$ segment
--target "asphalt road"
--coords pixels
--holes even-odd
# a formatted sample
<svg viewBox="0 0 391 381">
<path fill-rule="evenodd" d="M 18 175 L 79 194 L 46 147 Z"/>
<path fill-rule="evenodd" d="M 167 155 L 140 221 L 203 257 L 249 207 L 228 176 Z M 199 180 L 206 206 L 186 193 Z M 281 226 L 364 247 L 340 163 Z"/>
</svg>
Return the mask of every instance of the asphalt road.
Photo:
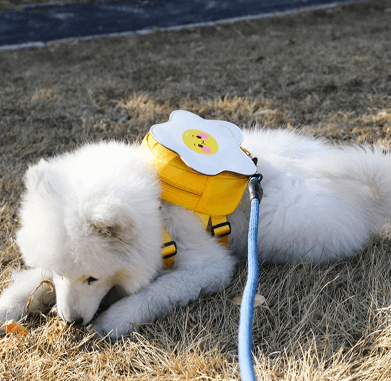
<svg viewBox="0 0 391 381">
<path fill-rule="evenodd" d="M 21 11 L 0 13 L 0 48 L 16 48 L 21 45 L 31 44 L 36 46 L 55 40 L 69 38 L 86 38 L 100 35 L 130 33 L 142 34 L 151 32 L 156 28 L 174 28 L 197 24 L 214 23 L 228 20 L 233 21 L 239 18 L 257 18 L 275 12 L 284 12 L 295 9 L 317 6 L 332 6 L 347 0 L 338 1 L 332 0 L 223 0 L 193 0 L 189 1 L 177 0 L 128 0 L 119 2 L 112 0 L 100 4 L 59 6 L 55 5 L 30 6 Z"/>
</svg>

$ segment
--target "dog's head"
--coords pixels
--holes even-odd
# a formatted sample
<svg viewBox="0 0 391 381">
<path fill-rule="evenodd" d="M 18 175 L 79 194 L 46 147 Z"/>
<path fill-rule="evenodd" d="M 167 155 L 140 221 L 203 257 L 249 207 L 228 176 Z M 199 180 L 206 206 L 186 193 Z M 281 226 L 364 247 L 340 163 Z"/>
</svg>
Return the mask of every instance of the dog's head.
<svg viewBox="0 0 391 381">
<path fill-rule="evenodd" d="M 129 294 L 148 284 L 160 266 L 161 225 L 159 213 L 159 203 L 160 189 L 155 174 L 145 166 L 140 157 L 138 147 L 112 142 L 86 146 L 72 153 L 48 160 L 41 160 L 37 165 L 30 167 L 25 177 L 26 189 L 20 214 L 22 227 L 16 236 L 27 266 L 39 267 L 53 274 L 58 311 L 61 317 L 66 321 L 86 324 L 92 319 L 102 300 L 109 290 L 117 286 Z"/>
</svg>

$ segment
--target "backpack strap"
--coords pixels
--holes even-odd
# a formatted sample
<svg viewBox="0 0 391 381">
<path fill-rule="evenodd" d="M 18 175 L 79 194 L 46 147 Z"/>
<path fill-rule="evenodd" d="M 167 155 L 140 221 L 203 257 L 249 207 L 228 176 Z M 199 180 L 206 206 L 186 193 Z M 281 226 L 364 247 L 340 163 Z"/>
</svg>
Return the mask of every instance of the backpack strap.
<svg viewBox="0 0 391 381">
<path fill-rule="evenodd" d="M 227 220 L 226 216 L 211 216 L 211 234 L 219 239 L 219 242 L 227 246 L 229 245 L 229 235 L 231 232 L 231 226 L 229 222 Z"/>
<path fill-rule="evenodd" d="M 229 244 L 229 235 L 231 232 L 231 225 L 227 220 L 226 216 L 212 216 L 201 214 L 196 212 L 196 214 L 204 225 L 205 229 L 211 232 L 212 236 L 215 236 L 221 244 L 228 246 Z M 163 225 L 163 242 L 161 246 L 161 251 L 162 255 L 163 265 L 166 268 L 171 268 L 174 264 L 174 258 L 177 253 L 177 247 L 175 241 L 173 241 L 170 235 Z"/>
<path fill-rule="evenodd" d="M 218 238 L 220 243 L 228 246 L 229 242 L 229 237 L 228 237 L 231 232 L 231 225 L 227 220 L 226 216 L 212 216 L 199 213 L 196 212 L 196 214 L 203 223 L 206 230 L 210 231 L 212 235 Z"/>
<path fill-rule="evenodd" d="M 161 250 L 163 265 L 166 268 L 171 268 L 174 264 L 174 258 L 177 253 L 177 247 L 175 241 L 173 241 L 170 235 L 164 226 L 163 227 L 163 242 L 161 246 Z"/>
</svg>

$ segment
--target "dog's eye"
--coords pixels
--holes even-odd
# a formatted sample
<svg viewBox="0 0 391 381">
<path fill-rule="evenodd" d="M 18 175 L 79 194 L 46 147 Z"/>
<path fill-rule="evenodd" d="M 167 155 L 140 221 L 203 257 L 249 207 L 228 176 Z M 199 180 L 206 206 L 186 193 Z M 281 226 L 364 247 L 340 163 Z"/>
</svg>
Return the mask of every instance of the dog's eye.
<svg viewBox="0 0 391 381">
<path fill-rule="evenodd" d="M 91 276 L 92 277 L 87 278 L 87 280 L 86 280 L 88 284 L 89 285 L 94 282 L 98 280 L 98 279 Z"/>
</svg>

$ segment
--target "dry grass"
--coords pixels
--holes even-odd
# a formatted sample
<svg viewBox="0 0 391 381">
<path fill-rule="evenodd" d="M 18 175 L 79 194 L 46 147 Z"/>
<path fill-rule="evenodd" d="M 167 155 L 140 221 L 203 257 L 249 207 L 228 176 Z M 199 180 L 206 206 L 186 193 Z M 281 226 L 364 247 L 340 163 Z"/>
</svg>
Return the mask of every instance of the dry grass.
<svg viewBox="0 0 391 381">
<path fill-rule="evenodd" d="M 377 142 L 386 148 L 391 143 L 391 39 L 390 0 L 341 7 L 333 10 L 194 30 L 104 40 L 55 42 L 41 49 L 1 52 L 0 67 L 0 290 L 11 282 L 11 270 L 24 267 L 15 240 L 23 174 L 28 164 L 45 156 L 71 149 L 83 142 L 110 138 L 134 140 L 142 136 L 152 124 L 167 120 L 171 111 L 180 108 L 189 110 L 208 118 L 229 120 L 243 127 L 257 122 L 273 128 L 304 128 L 337 142 Z M 254 349 L 258 380 L 367 380 L 391 380 L 391 332 L 390 319 L 391 289 L 391 235 L 389 231 L 372 238 L 361 254 L 346 262 L 323 267 L 297 264 L 293 266 L 261 265 L 258 292 L 266 297 L 266 303 L 256 309 L 254 323 Z M 186 308 L 176 310 L 167 318 L 142 327 L 135 333 L 115 343 L 93 339 L 84 329 L 64 327 L 58 317 L 50 310 L 28 316 L 23 322 L 30 331 L 24 336 L 8 334 L 0 339 L 0 380 L 177 380 L 238 380 L 237 343 L 239 308 L 230 300 L 242 293 L 247 269 L 238 266 L 236 277 L 228 288 L 215 295 L 201 297 Z"/>
</svg>

